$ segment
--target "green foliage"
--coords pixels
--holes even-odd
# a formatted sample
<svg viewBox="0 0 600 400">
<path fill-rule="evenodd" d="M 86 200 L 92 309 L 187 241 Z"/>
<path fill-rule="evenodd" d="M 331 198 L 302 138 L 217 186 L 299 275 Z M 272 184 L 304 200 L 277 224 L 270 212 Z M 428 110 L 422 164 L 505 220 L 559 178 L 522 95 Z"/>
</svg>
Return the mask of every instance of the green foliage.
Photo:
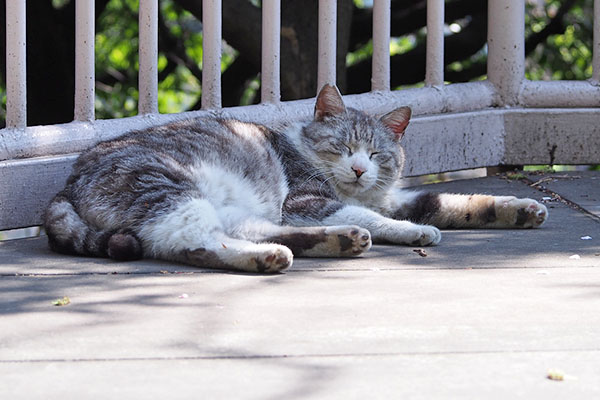
<svg viewBox="0 0 600 400">
<path fill-rule="evenodd" d="M 96 47 L 96 74 L 98 82 L 96 94 L 96 118 L 115 118 L 136 115 L 139 94 L 137 90 L 137 71 L 139 67 L 138 52 L 138 0 L 111 0 L 97 22 Z M 195 65 L 198 72 L 202 68 L 202 24 L 193 15 L 177 6 L 172 0 L 164 0 L 160 2 L 161 17 L 167 31 L 160 31 L 161 41 L 179 41 L 185 54 L 165 54 L 159 45 L 158 69 L 160 78 L 158 86 L 158 107 L 160 113 L 176 113 L 190 109 L 199 101 L 201 94 L 201 80 L 188 67 Z M 222 59 L 223 72 L 235 59 L 237 52 L 232 48 L 224 46 Z"/>
<path fill-rule="evenodd" d="M 359 62 L 370 58 L 373 52 L 373 44 L 371 39 L 369 42 L 357 50 L 353 52 L 349 52 L 346 57 L 346 65 L 349 66 L 355 65 Z"/>
<path fill-rule="evenodd" d="M 365 8 L 371 6 L 372 6 L 372 4 L 373 0 L 354 0 L 354 3 L 356 7 L 361 8 Z"/>
<path fill-rule="evenodd" d="M 397 38 L 392 38 L 390 45 L 390 53 L 392 56 L 398 54 L 404 53 L 409 51 L 415 48 L 417 44 L 417 35 L 409 35 Z"/>
<path fill-rule="evenodd" d="M 52 6 L 57 9 L 59 9 L 63 7 L 68 4 L 71 0 L 52 0 Z"/>
<path fill-rule="evenodd" d="M 4 86 L 5 85 L 0 85 L 0 128 L 4 128 L 4 123 L 6 120 L 6 92 Z"/>
<path fill-rule="evenodd" d="M 191 72 L 186 68 L 181 66 L 177 66 L 174 72 L 166 77 L 163 81 L 159 82 L 158 91 L 158 104 L 159 112 L 164 113 L 177 113 L 191 108 L 197 101 L 201 92 L 201 84 Z"/>
<path fill-rule="evenodd" d="M 136 115 L 138 94 L 136 86 L 132 85 L 137 79 L 138 53 L 138 28 L 137 19 L 138 4 L 134 1 L 126 0 L 111 0 L 97 22 L 97 33 L 95 39 L 95 60 L 96 76 L 98 81 L 95 104 L 97 118 L 116 118 Z"/>
<path fill-rule="evenodd" d="M 97 86 L 96 95 L 96 118 L 115 118 L 136 115 L 138 98 L 138 14 L 139 0 L 111 0 L 97 21 L 95 46 Z M 200 71 L 202 67 L 202 24 L 195 17 L 177 5 L 174 0 L 160 0 L 161 23 L 167 29 L 160 32 L 161 41 L 180 41 L 178 48 L 182 53 L 174 54 L 173 45 L 166 50 L 161 47 L 158 62 L 159 76 L 158 95 L 159 111 L 163 113 L 174 113 L 188 110 L 199 102 L 201 91 Z M 551 35 L 528 56 L 526 62 L 526 78 L 531 79 L 587 79 L 591 76 L 592 20 L 593 0 L 578 0 L 564 19 L 564 33 Z M 526 37 L 543 31 L 565 2 L 564 0 L 526 0 Z M 425 30 L 421 29 L 408 35 L 392 39 L 390 46 L 391 54 L 402 54 L 413 50 L 425 40 Z M 485 62 L 486 47 L 467 59 L 452 63 L 448 69 L 459 72 L 468 69 L 476 63 Z M 346 63 L 349 67 L 372 56 L 372 42 L 368 43 L 347 55 Z M 223 52 L 222 71 L 226 70 L 237 57 L 237 51 L 225 45 Z M 259 80 L 254 80 L 246 89 L 242 102 L 251 102 L 259 87 Z M 5 85 L 0 82 L 0 121 L 4 120 L 6 96 Z M 447 35 L 458 33 L 469 19 L 454 22 L 448 26 Z M 52 5 L 59 10 L 73 0 L 52 0 Z M 372 0 L 354 0 L 355 5 L 364 8 L 372 7 Z M 255 5 L 260 5 L 260 0 L 252 0 Z M 409 87 L 419 87 L 424 83 L 418 83 Z"/>
<path fill-rule="evenodd" d="M 582 166 L 568 165 L 527 165 L 523 167 L 523 171 L 530 172 L 535 172 L 549 174 L 557 172 L 576 171 L 581 170 Z M 583 168 L 587 168 L 587 170 L 594 171 L 600 171 L 600 165 L 589 165 L 586 167 L 584 166 Z"/>
<path fill-rule="evenodd" d="M 557 166 L 547 165 L 528 165 L 523 167 L 523 171 L 530 172 L 549 173 L 553 173 L 557 171 L 562 170 L 560 168 L 565 166 L 561 166 L 555 165 Z"/>
<path fill-rule="evenodd" d="M 593 0 L 579 0 L 564 18 L 565 33 L 551 35 L 528 56 L 526 64 L 526 78 L 534 80 L 579 80 L 590 79 L 592 72 L 591 58 L 592 58 Z M 542 2 L 529 0 L 527 4 L 526 27 L 526 35 L 540 32 L 545 28 L 564 2 L 555 0 Z"/>
</svg>

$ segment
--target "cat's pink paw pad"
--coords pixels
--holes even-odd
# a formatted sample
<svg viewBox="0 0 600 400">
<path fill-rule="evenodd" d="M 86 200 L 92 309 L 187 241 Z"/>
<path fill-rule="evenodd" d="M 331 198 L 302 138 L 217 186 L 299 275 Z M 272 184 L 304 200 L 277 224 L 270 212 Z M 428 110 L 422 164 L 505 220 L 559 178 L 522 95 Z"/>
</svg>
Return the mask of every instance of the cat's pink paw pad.
<svg viewBox="0 0 600 400">
<path fill-rule="evenodd" d="M 254 259 L 257 271 L 263 273 L 268 273 L 281 272 L 291 267 L 293 260 L 293 255 L 290 249 L 283 246 L 277 246 L 276 248 L 265 252 Z"/>
<path fill-rule="evenodd" d="M 523 207 L 518 209 L 517 212 L 515 224 L 517 226 L 521 226 L 525 228 L 538 227 L 543 224 L 546 220 L 548 216 L 547 208 L 543 205 L 534 200 L 524 199 L 524 201 L 532 202 L 525 207 Z"/>
<path fill-rule="evenodd" d="M 538 203 L 533 203 L 535 204 L 531 204 L 528 208 L 537 216 L 535 223 L 536 222 L 538 226 L 545 222 L 548 213 L 546 207 Z"/>
<path fill-rule="evenodd" d="M 357 256 L 369 250 L 372 244 L 370 232 L 368 230 L 355 226 L 335 226 L 326 228 L 325 232 L 328 236 L 337 238 L 339 250 L 342 256 Z"/>
</svg>

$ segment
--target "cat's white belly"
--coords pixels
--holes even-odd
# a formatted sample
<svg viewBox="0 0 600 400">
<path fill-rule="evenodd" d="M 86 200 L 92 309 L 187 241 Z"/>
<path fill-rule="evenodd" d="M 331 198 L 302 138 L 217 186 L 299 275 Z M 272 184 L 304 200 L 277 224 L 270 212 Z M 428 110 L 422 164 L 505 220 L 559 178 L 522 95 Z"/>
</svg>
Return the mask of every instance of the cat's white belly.
<svg viewBox="0 0 600 400">
<path fill-rule="evenodd" d="M 281 185 L 279 187 L 267 184 L 259 185 L 221 166 L 204 163 L 193 168 L 193 172 L 198 188 L 209 202 L 213 205 L 219 215 L 219 219 L 227 224 L 228 220 L 234 224 L 244 218 L 253 216 L 264 218 L 274 223 L 280 223 L 282 203 L 287 194 L 287 186 Z M 280 195 L 275 195 L 279 191 Z"/>
</svg>

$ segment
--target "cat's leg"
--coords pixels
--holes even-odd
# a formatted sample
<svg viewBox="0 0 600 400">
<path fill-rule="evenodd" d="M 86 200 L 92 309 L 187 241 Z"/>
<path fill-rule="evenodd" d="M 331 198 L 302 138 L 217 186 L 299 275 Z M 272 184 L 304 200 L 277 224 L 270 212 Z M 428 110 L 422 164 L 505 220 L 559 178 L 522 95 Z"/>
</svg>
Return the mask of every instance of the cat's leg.
<svg viewBox="0 0 600 400">
<path fill-rule="evenodd" d="M 473 195 L 419 192 L 408 192 L 399 190 L 393 194 L 395 203 L 390 214 L 391 218 L 408 220 L 435 225 L 441 228 L 537 228 L 545 222 L 548 216 L 547 208 L 533 199 L 508 196 Z"/>
<path fill-rule="evenodd" d="M 371 246 L 371 237 L 368 230 L 354 225 L 298 227 L 294 226 L 283 226 L 274 224 L 268 221 L 255 218 L 250 218 L 241 223 L 236 225 L 235 230 L 230 234 L 257 242 L 264 242 L 277 243 L 290 248 L 295 256 L 308 257 L 348 257 L 357 256 L 369 250 Z"/>
<path fill-rule="evenodd" d="M 283 217 L 286 224 L 297 226 L 303 226 L 319 224 L 331 226 L 351 224 L 367 229 L 370 233 L 373 242 L 387 242 L 419 246 L 438 244 L 441 239 L 441 232 L 436 228 L 431 226 L 419 225 L 406 221 L 399 221 L 389 218 L 362 206 L 349 206 L 335 199 L 309 194 L 302 196 L 289 196 L 283 208 Z"/>
<path fill-rule="evenodd" d="M 249 272 L 270 273 L 281 272 L 291 267 L 293 260 L 293 255 L 291 250 L 285 246 L 273 243 L 258 243 L 232 238 L 224 234 L 216 234 L 212 241 L 201 247 L 184 250 L 176 255 L 176 260 L 199 267 L 244 271 Z"/>
<path fill-rule="evenodd" d="M 441 233 L 436 227 L 425 225 L 420 225 L 407 221 L 401 221 L 386 217 L 376 212 L 361 206 L 345 206 L 324 219 L 322 223 L 334 225 L 345 221 L 368 229 L 374 242 L 385 242 L 417 246 L 437 245 L 441 239 Z"/>
<path fill-rule="evenodd" d="M 199 199 L 192 199 L 183 202 L 166 213 L 144 224 L 139 231 L 138 235 L 144 247 L 144 254 L 157 258 L 177 261 L 201 267 L 235 270 L 250 272 L 277 272 L 282 271 L 290 267 L 293 261 L 293 255 L 290 249 L 279 244 L 269 243 L 255 243 L 251 241 L 234 238 L 228 235 L 216 209 L 207 200 Z"/>
</svg>

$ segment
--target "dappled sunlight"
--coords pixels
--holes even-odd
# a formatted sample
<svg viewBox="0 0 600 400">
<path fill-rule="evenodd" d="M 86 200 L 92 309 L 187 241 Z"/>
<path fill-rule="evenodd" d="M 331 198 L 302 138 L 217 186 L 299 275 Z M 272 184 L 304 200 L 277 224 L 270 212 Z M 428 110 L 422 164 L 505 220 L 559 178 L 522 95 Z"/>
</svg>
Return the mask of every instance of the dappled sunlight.
<svg viewBox="0 0 600 400">
<path fill-rule="evenodd" d="M 263 398 L 302 398 L 321 395 L 346 378 L 357 360 L 378 362 L 407 355 L 464 354 L 564 351 L 597 348 L 598 305 L 600 301 L 600 286 L 595 284 L 600 267 L 599 222 L 559 201 L 548 204 L 550 218 L 540 229 L 512 230 L 444 230 L 440 245 L 420 248 L 378 244 L 362 256 L 351 258 L 295 258 L 293 267 L 284 274 L 262 275 L 203 269 L 157 260 L 143 260 L 127 263 L 98 258 L 72 257 L 51 253 L 44 237 L 0 242 L 0 318 L 0 352 L 4 363 L 43 365 L 49 360 L 69 369 L 77 361 L 81 368 L 91 368 L 100 363 L 125 371 L 124 362 L 139 373 L 148 364 L 170 368 L 178 367 L 177 379 L 186 379 L 192 366 L 206 372 L 191 380 L 201 383 L 208 375 L 229 378 L 224 394 L 232 381 L 241 388 L 259 379 L 273 382 L 273 388 Z M 432 191 L 503 193 L 540 199 L 544 194 L 520 182 L 487 178 L 428 185 L 423 188 Z M 64 306 L 54 306 L 53 301 L 68 295 L 71 303 Z M 580 194 L 593 193 L 585 200 L 595 199 L 595 193 L 583 184 Z M 283 378 L 286 385 L 275 385 Z"/>
<path fill-rule="evenodd" d="M 5 398 L 158 398 L 456 398 L 524 397 L 598 398 L 580 388 L 598 390 L 597 363 L 600 316 L 600 193 L 597 172 L 555 175 L 553 170 L 490 177 L 492 171 L 525 164 L 589 164 L 598 162 L 599 73 L 591 66 L 600 12 L 590 1 L 379 1 L 365 0 L 307 2 L 246 0 L 211 2 L 182 0 L 146 1 L 124 0 L 89 2 L 54 0 L 47 2 L 7 1 L 0 14 L 6 35 L 0 90 L 0 129 L 0 165 L 0 370 Z M 375 136 L 356 148 L 324 153 L 350 161 L 344 170 L 357 180 L 396 162 L 376 162 L 382 155 L 393 161 L 410 114 L 414 117 L 401 144 L 406 157 L 402 186 L 428 192 L 515 196 L 532 200 L 470 198 L 459 208 L 445 196 L 424 195 L 406 207 L 386 194 L 370 203 L 374 210 L 401 218 L 420 218 L 448 226 L 526 226 L 544 224 L 538 229 L 444 229 L 439 245 L 416 247 L 377 243 L 361 256 L 346 258 L 297 258 L 286 273 L 262 274 L 207 269 L 160 260 L 120 262 L 104 258 L 75 257 L 51 252 L 41 222 L 50 201 L 63 186 L 79 153 L 102 141 L 174 121 L 208 117 L 210 123 L 168 150 L 150 135 L 152 158 L 201 163 L 194 144 L 228 118 L 265 124 L 264 136 L 274 145 L 245 163 L 237 154 L 250 154 L 248 147 L 228 154 L 229 164 L 260 187 L 260 199 L 267 199 L 279 186 L 275 208 L 293 197 L 293 176 L 307 168 L 295 151 L 309 148 L 307 137 L 294 135 L 288 150 L 285 124 L 314 115 L 316 120 L 359 139 L 365 118 L 346 130 L 343 116 L 359 113 L 383 115 L 376 124 L 396 127 L 392 150 L 378 148 L 392 136 Z M 155 254 L 192 253 L 201 265 L 252 265 L 258 271 L 289 264 L 291 255 L 279 247 L 257 255 L 251 246 L 215 237 L 214 230 L 254 231 L 255 226 L 238 227 L 237 210 L 221 209 L 208 229 L 198 222 L 207 215 L 189 212 L 170 225 L 156 220 L 178 202 L 169 192 L 201 196 L 204 184 L 171 161 L 166 172 L 134 161 L 121 163 L 111 156 L 128 152 L 121 149 L 106 158 L 107 184 L 97 183 L 85 167 L 70 180 L 96 182 L 99 196 L 67 186 L 69 202 L 46 214 L 50 233 L 59 249 L 120 257 L 154 246 Z M 338 219 L 344 208 L 313 206 L 309 195 L 296 213 L 305 222 L 355 223 L 371 230 L 372 237 L 407 243 L 438 243 L 439 231 L 373 217 Z M 367 231 L 347 228 L 269 237 L 308 254 L 355 254 L 369 247 Z M 275 185 L 259 167 L 260 159 L 279 160 L 287 173 Z M 571 368 L 577 382 L 548 383 L 544 371 L 554 366 Z M 326 84 L 337 84 L 335 113 L 312 98 Z M 258 216 L 263 208 L 242 195 L 236 205 Z M 380 194 L 375 190 L 342 203 L 362 206 Z M 405 104 L 401 123 L 389 121 L 390 110 Z M 216 190 L 228 178 L 218 171 L 212 174 Z M 206 152 L 211 158 L 227 153 L 225 144 Z M 182 125 L 155 129 L 171 137 Z M 143 201 L 157 187 L 166 189 L 153 201 Z M 155 223 L 159 227 L 150 236 L 137 231 Z M 113 176 L 138 168 L 117 184 Z M 119 218 L 117 207 L 134 219 Z"/>
</svg>

